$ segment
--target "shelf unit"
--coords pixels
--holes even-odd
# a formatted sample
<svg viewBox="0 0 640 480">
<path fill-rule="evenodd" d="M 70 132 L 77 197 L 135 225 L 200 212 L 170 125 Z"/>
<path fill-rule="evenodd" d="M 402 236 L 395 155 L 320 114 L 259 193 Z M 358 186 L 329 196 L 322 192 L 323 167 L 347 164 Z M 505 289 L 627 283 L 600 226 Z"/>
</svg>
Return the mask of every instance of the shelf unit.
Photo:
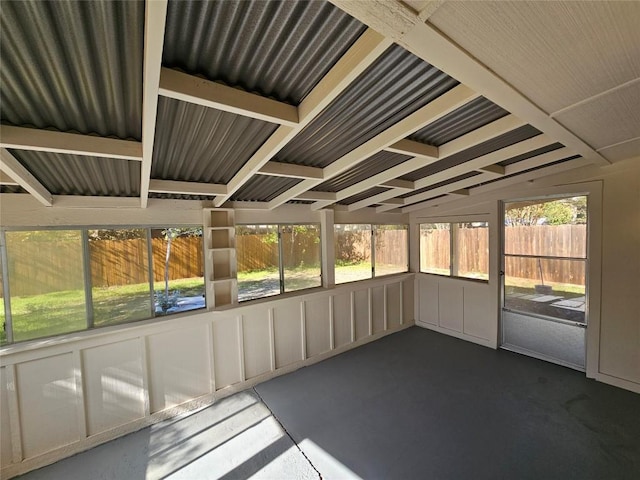
<svg viewBox="0 0 640 480">
<path fill-rule="evenodd" d="M 206 295 L 207 305 L 209 309 L 237 303 L 237 275 L 235 241 L 235 234 L 234 211 L 230 209 L 214 209 L 208 208 L 203 210 L 203 222 L 206 252 L 205 257 Z"/>
</svg>

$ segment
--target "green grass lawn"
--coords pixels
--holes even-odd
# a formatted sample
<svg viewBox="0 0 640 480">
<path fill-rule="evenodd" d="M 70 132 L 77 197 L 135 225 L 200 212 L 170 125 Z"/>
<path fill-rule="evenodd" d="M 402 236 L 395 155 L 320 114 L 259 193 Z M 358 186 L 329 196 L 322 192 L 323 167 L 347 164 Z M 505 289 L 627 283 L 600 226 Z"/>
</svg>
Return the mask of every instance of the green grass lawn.
<svg viewBox="0 0 640 480">
<path fill-rule="evenodd" d="M 14 341 L 22 341 L 86 329 L 86 315 L 84 290 L 73 290 L 45 294 L 11 298 L 11 304 Z M 151 318 L 151 302 L 148 283 L 115 287 L 93 288 L 94 326 L 102 326 Z M 182 296 L 196 296 L 204 294 L 203 279 L 198 278 L 174 280 L 169 282 L 170 290 L 179 290 Z M 7 337 L 3 328 L 0 332 L 0 342 L 5 343 Z M 164 288 L 164 282 L 156 282 L 154 286 L 158 289 Z M 0 316 L 0 322 L 5 325 L 4 308 Z"/>
</svg>

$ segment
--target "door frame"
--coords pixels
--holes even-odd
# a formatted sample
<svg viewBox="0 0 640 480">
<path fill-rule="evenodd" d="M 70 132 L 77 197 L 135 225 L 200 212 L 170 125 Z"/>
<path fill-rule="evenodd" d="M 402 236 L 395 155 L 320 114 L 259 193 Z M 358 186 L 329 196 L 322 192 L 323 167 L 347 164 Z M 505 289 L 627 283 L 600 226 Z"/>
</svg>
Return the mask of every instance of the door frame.
<svg viewBox="0 0 640 480">
<path fill-rule="evenodd" d="M 586 334 L 586 345 L 585 370 L 587 378 L 595 378 L 599 376 L 599 358 L 601 303 L 602 237 L 602 181 L 541 188 L 528 188 L 524 196 L 521 188 L 510 192 L 503 193 L 495 204 L 498 222 L 497 234 L 498 240 L 495 250 L 497 257 L 496 262 L 499 266 L 499 276 L 497 284 L 498 292 L 498 312 L 497 345 L 502 344 L 504 277 L 500 272 L 504 272 L 504 259 L 502 254 L 504 247 L 504 203 L 508 202 L 533 199 L 558 198 L 570 196 L 588 195 L 587 212 L 588 217 L 587 230 L 587 262 L 588 267 L 586 287 L 588 298 L 588 322 Z"/>
</svg>

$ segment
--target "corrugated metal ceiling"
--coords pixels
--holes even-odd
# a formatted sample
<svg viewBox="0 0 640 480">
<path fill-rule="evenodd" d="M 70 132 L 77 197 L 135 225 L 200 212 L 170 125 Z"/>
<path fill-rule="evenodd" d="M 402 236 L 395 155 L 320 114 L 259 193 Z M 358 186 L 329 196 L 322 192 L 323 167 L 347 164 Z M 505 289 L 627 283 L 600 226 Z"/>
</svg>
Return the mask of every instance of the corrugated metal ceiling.
<svg viewBox="0 0 640 480">
<path fill-rule="evenodd" d="M 433 123 L 420 130 L 409 137 L 409 139 L 436 146 L 440 146 L 461 136 L 507 115 L 508 112 L 484 97 L 480 97 L 457 109 Z"/>
<path fill-rule="evenodd" d="M 562 148 L 564 146 L 560 143 L 556 143 L 551 145 L 540 148 L 511 158 L 498 163 L 498 164 L 502 166 L 506 166 L 514 164 L 532 157 L 540 155 Z"/>
<path fill-rule="evenodd" d="M 529 125 L 524 126 L 494 138 L 468 149 L 422 168 L 400 178 L 407 180 L 414 181 L 422 178 L 461 164 L 478 157 L 530 138 L 539 135 L 541 132 Z"/>
<path fill-rule="evenodd" d="M 404 162 L 412 158 L 408 156 L 385 151 L 381 151 L 340 175 L 326 181 L 311 190 L 320 191 L 337 192 L 375 175 Z"/>
<path fill-rule="evenodd" d="M 198 195 L 178 194 L 156 193 L 149 193 L 149 198 L 163 199 L 182 200 L 193 200 L 206 201 L 210 201 L 215 197 L 211 196 Z"/>
<path fill-rule="evenodd" d="M 364 25 L 324 0 L 311 1 L 209 1 L 169 1 L 163 56 L 163 62 L 166 66 L 180 68 L 191 74 L 201 74 L 208 78 L 297 105 L 366 29 Z"/>
<path fill-rule="evenodd" d="M 452 178 L 435 184 L 430 186 L 419 189 L 413 191 L 399 196 L 399 198 L 405 198 L 410 197 L 417 194 L 424 193 L 437 188 L 452 184 L 453 183 L 480 175 L 480 172 L 472 171 Z"/>
<path fill-rule="evenodd" d="M 402 48 L 394 45 L 390 48 L 333 102 L 309 125 L 276 155 L 278 161 L 318 167 L 325 167 L 355 148 L 391 126 L 457 85 L 458 82 Z"/>
<path fill-rule="evenodd" d="M 14 194 L 18 193 L 22 194 L 24 193 L 28 193 L 28 191 L 18 185 L 0 185 L 0 193 L 10 194 Z"/>
<path fill-rule="evenodd" d="M 382 187 L 374 187 L 367 190 L 360 192 L 360 193 L 344 199 L 338 202 L 339 204 L 346 205 L 350 205 L 357 202 L 365 199 L 372 196 L 388 191 L 389 189 Z"/>
<path fill-rule="evenodd" d="M 241 188 L 231 197 L 231 200 L 238 201 L 257 201 L 268 202 L 290 188 L 291 188 L 303 180 L 283 177 L 255 175 Z"/>
<path fill-rule="evenodd" d="M 554 162 L 539 166 L 516 173 L 502 177 L 491 180 L 486 181 L 469 188 L 474 188 L 480 186 L 487 185 L 502 180 L 519 176 L 529 172 L 535 171 L 552 166 L 561 164 L 582 157 L 579 155 L 574 155 Z"/>
<path fill-rule="evenodd" d="M 3 64 L 0 70 L 1 90 L 1 118 L 3 123 L 78 132 L 137 139 L 141 138 L 142 80 L 143 52 L 144 3 L 140 1 L 67 1 L 63 2 L 9 1 L 3 0 L 0 10 L 0 55 Z"/>
<path fill-rule="evenodd" d="M 140 178 L 140 162 L 108 158 L 61 154 L 48 152 L 16 150 L 10 152 L 53 194 L 70 195 L 113 196 L 126 197 L 139 196 Z"/>
<path fill-rule="evenodd" d="M 275 130 L 277 125 L 247 117 L 221 111 L 164 97 L 159 98 L 155 141 L 151 176 L 155 179 L 175 180 L 212 183 L 228 183 L 235 174 Z"/>
</svg>

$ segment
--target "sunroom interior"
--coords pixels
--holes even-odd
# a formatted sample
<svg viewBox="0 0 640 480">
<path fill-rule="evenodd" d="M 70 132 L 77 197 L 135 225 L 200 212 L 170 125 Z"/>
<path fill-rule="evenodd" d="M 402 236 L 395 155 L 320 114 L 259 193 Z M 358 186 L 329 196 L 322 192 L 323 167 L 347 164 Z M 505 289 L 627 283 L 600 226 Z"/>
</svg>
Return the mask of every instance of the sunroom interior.
<svg viewBox="0 0 640 480">
<path fill-rule="evenodd" d="M 209 1 L 43 2 L 6 0 L 0 6 L 1 115 L 0 138 L 0 250 L 2 297 L 0 432 L 2 476 L 8 479 L 275 378 L 407 329 L 419 327 L 493 349 L 506 349 L 570 367 L 590 379 L 640 394 L 640 34 L 639 2 L 462 2 L 422 0 Z"/>
</svg>

